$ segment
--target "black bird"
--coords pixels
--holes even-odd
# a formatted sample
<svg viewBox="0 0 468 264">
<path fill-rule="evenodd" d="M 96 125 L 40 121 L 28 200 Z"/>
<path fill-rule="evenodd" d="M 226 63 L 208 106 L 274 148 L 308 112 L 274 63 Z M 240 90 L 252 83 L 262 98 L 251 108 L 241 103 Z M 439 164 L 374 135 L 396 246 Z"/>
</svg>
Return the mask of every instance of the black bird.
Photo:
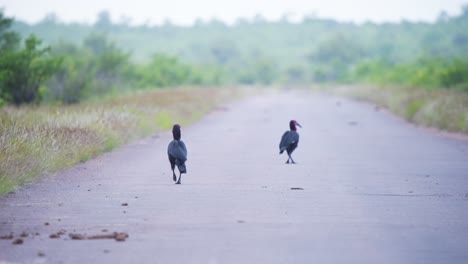
<svg viewBox="0 0 468 264">
<path fill-rule="evenodd" d="M 295 163 L 291 156 L 292 152 L 297 148 L 299 140 L 299 135 L 297 132 L 297 126 L 302 127 L 296 120 L 291 120 L 289 124 L 290 130 L 285 132 L 282 137 L 279 146 L 280 151 L 279 154 L 281 154 L 286 150 L 288 155 L 288 159 L 286 163 L 290 163 L 290 159 L 292 164 L 296 164 Z"/>
<path fill-rule="evenodd" d="M 173 179 L 174 183 L 177 180 L 176 184 L 181 184 L 181 175 L 186 172 L 186 168 L 185 163 L 187 159 L 187 151 L 186 147 L 184 143 L 181 139 L 181 134 L 180 125 L 176 124 L 172 128 L 173 139 L 168 146 L 168 156 L 171 166 L 173 173 Z M 178 180 L 175 173 L 175 166 L 177 165 L 180 174 Z"/>
</svg>

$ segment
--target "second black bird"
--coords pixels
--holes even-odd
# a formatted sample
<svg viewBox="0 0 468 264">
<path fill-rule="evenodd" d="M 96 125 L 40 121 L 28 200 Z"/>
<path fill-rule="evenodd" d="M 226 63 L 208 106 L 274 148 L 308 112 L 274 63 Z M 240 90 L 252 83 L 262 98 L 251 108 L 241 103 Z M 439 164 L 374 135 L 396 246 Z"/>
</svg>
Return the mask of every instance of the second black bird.
<svg viewBox="0 0 468 264">
<path fill-rule="evenodd" d="M 289 124 L 290 130 L 285 132 L 282 137 L 279 146 L 280 152 L 278 153 L 282 154 L 286 149 L 286 151 L 288 155 L 288 159 L 285 163 L 295 163 L 291 156 L 292 152 L 297 148 L 299 140 L 299 135 L 297 132 L 297 126 L 302 127 L 296 120 L 291 120 Z"/>
</svg>

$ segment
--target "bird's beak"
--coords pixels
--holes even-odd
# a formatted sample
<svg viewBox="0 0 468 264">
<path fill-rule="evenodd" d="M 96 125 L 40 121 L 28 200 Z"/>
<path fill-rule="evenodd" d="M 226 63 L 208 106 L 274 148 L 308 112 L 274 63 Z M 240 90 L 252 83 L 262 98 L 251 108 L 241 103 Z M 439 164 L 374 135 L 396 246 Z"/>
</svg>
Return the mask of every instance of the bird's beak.
<svg viewBox="0 0 468 264">
<path fill-rule="evenodd" d="M 296 121 L 296 125 L 300 127 L 301 128 L 303 127 L 297 122 Z"/>
</svg>

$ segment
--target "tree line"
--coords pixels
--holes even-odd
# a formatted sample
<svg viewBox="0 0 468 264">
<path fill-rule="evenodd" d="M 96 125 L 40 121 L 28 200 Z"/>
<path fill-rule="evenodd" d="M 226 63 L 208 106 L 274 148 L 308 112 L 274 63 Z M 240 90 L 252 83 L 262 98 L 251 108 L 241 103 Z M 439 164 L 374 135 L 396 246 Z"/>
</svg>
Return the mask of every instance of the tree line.
<svg viewBox="0 0 468 264">
<path fill-rule="evenodd" d="M 129 90 L 188 85 L 224 85 L 228 84 L 299 85 L 314 83 L 372 83 L 454 89 L 468 92 L 468 6 L 464 6 L 459 16 L 449 16 L 442 12 L 434 23 L 403 21 L 399 23 L 387 23 L 377 24 L 369 22 L 361 24 L 340 22 L 309 16 L 299 23 L 290 23 L 286 17 L 277 21 L 267 21 L 260 16 L 250 20 L 241 18 L 233 25 L 227 25 L 220 21 L 197 21 L 193 26 L 183 27 L 167 22 L 162 25 L 130 25 L 127 21 L 113 22 L 108 12 L 102 11 L 93 25 L 74 23 L 62 23 L 58 17 L 52 14 L 32 25 L 0 15 L 0 97 L 3 102 L 17 104 L 43 101 L 48 102 L 75 103 L 92 97 Z"/>
<path fill-rule="evenodd" d="M 84 38 L 80 45 L 64 42 L 57 43 L 52 46 L 43 44 L 43 41 L 33 34 L 21 41 L 20 35 L 11 29 L 13 19 L 6 17 L 0 12 L 0 105 L 7 103 L 18 105 L 25 103 L 35 103 L 42 102 L 71 104 L 93 97 L 130 90 L 186 85 L 204 85 L 219 84 L 218 71 L 214 68 L 206 68 L 202 71 L 199 67 L 181 62 L 177 57 L 160 54 L 154 54 L 149 61 L 143 64 L 130 61 L 131 53 L 124 51 L 113 43 L 104 32 L 93 32 Z"/>
</svg>

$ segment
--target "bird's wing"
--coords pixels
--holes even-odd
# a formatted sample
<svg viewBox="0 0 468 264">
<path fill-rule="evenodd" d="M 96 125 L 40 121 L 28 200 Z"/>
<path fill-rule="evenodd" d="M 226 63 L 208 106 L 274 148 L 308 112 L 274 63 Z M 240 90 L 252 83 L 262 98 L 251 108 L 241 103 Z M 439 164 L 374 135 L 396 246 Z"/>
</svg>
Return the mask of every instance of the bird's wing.
<svg viewBox="0 0 468 264">
<path fill-rule="evenodd" d="M 181 140 L 180 139 L 179 143 L 181 150 L 182 151 L 185 158 L 184 160 L 187 160 L 187 153 L 188 155 L 187 149 L 185 143 Z"/>
<path fill-rule="evenodd" d="M 280 142 L 279 146 L 280 150 L 284 150 L 289 144 L 288 141 L 289 143 L 289 137 L 290 131 L 286 131 L 283 135 Z"/>
<path fill-rule="evenodd" d="M 297 132 L 293 131 L 286 131 L 283 135 L 279 146 L 280 150 L 284 150 L 285 149 L 291 144 L 295 143 L 299 141 L 299 135 Z"/>
<path fill-rule="evenodd" d="M 296 131 L 292 131 L 292 137 L 291 135 L 292 141 L 292 143 L 298 143 L 299 141 L 299 135 Z"/>
<path fill-rule="evenodd" d="M 185 145 L 182 141 L 178 141 L 174 140 L 169 144 L 168 149 L 168 154 L 174 158 L 179 160 L 182 161 L 186 161 L 187 159 L 187 150 Z"/>
</svg>

